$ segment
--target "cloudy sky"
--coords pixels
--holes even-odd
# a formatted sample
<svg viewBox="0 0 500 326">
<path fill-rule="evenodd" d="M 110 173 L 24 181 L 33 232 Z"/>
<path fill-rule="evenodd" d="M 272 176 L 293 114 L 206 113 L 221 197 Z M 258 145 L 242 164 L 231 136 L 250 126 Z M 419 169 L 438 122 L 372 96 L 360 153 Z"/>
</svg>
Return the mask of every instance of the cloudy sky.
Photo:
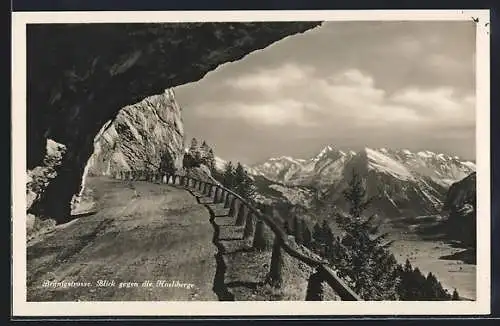
<svg viewBox="0 0 500 326">
<path fill-rule="evenodd" d="M 329 22 L 305 33 L 288 37 L 262 50 L 254 52 L 239 61 L 223 65 L 207 75 L 200 81 L 175 88 L 177 100 L 182 107 L 187 139 L 198 137 L 212 144 L 217 155 L 225 159 L 250 164 L 262 161 L 269 157 L 285 155 L 304 158 L 314 155 L 326 145 L 355 150 L 365 147 L 405 148 L 416 151 L 424 149 L 457 155 L 467 159 L 475 159 L 475 23 L 465 22 Z"/>
</svg>

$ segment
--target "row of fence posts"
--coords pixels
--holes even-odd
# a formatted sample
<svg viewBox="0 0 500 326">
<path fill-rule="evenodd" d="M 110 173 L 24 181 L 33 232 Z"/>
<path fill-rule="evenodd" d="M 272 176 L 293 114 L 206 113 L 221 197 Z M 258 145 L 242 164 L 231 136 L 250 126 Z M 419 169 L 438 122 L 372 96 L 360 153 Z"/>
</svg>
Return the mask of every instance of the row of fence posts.
<svg viewBox="0 0 500 326">
<path fill-rule="evenodd" d="M 243 231 L 242 240 L 252 241 L 252 248 L 259 251 L 272 250 L 270 267 L 267 278 L 267 282 L 277 289 L 283 287 L 283 269 L 284 265 L 283 248 L 283 239 L 275 234 L 272 230 L 260 217 L 254 208 L 250 207 L 244 202 L 225 188 L 217 184 L 203 181 L 185 175 L 169 174 L 162 174 L 143 171 L 120 171 L 115 176 L 116 179 L 132 181 L 138 180 L 169 184 L 176 184 L 188 188 L 197 192 L 201 195 L 210 198 L 213 204 L 223 204 L 225 208 L 229 209 L 228 216 L 235 218 L 235 226 L 243 226 Z M 346 289 L 344 285 L 339 283 L 329 272 L 325 270 L 324 266 L 313 266 L 314 272 L 309 276 L 306 294 L 306 301 L 321 301 L 325 299 L 325 286 L 328 284 L 341 300 L 353 301 L 360 300 L 350 289 Z"/>
</svg>

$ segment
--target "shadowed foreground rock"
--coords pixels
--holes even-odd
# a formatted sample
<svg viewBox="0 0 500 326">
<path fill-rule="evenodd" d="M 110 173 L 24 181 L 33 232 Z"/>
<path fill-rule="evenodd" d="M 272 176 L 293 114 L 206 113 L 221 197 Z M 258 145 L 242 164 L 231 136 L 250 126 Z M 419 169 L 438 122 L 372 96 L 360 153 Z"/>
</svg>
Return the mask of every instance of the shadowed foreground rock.
<svg viewBox="0 0 500 326">
<path fill-rule="evenodd" d="M 41 197 L 29 211 L 35 214 L 55 218 L 58 223 L 65 222 L 69 216 L 71 199 L 79 190 L 84 169 L 93 151 L 94 138 L 105 123 L 114 118 L 120 109 L 152 95 L 163 93 L 165 89 L 201 79 L 205 74 L 223 63 L 240 59 L 252 51 L 263 48 L 289 35 L 300 33 L 317 26 L 320 22 L 277 22 L 273 23 L 111 24 L 65 24 L 29 25 L 27 29 L 28 131 L 27 158 L 28 170 L 41 165 L 45 154 L 45 145 L 48 138 L 66 146 L 67 150 L 57 171 L 57 175 L 50 183 Z"/>
</svg>

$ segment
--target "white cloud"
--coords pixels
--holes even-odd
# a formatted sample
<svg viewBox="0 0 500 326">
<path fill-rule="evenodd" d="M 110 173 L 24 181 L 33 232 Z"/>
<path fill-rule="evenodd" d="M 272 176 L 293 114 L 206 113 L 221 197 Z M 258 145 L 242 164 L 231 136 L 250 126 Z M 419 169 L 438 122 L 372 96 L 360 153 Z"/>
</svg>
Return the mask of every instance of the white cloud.
<svg viewBox="0 0 500 326">
<path fill-rule="evenodd" d="M 441 121 L 445 124 L 451 120 L 460 120 L 470 122 L 475 122 L 475 100 L 473 96 L 460 97 L 456 95 L 451 87 L 442 87 L 432 90 L 422 90 L 415 88 L 410 88 L 399 91 L 391 97 L 391 101 L 407 107 L 415 111 L 418 115 L 427 120 Z"/>
<path fill-rule="evenodd" d="M 314 70 L 310 67 L 293 65 L 291 64 L 286 64 L 274 69 L 262 70 L 258 70 L 252 73 L 232 78 L 226 81 L 226 85 L 235 88 L 243 90 L 248 89 L 265 89 L 270 91 L 274 91 L 293 84 L 306 82 L 307 76 Z"/>
<path fill-rule="evenodd" d="M 247 122 L 255 125 L 294 126 L 306 129 L 310 129 L 318 126 L 322 128 L 343 128 L 347 125 L 357 128 L 367 127 L 384 129 L 392 128 L 396 125 L 411 128 L 426 128 L 430 125 L 440 124 L 444 129 L 448 124 L 457 126 L 457 120 L 474 122 L 474 98 L 458 96 L 450 86 L 426 90 L 415 87 L 402 89 L 391 95 L 376 86 L 376 82 L 373 77 L 357 69 L 347 69 L 320 79 L 311 67 L 294 64 L 285 64 L 274 69 L 253 71 L 225 81 L 226 91 L 232 93 L 231 100 L 223 100 L 204 104 L 199 107 L 199 114 L 207 116 L 221 116 L 234 119 L 243 119 Z M 238 101 L 237 97 L 238 91 L 248 99 L 248 94 L 253 94 L 251 101 Z"/>
<path fill-rule="evenodd" d="M 198 114 L 212 117 L 217 116 L 235 119 L 244 119 L 248 122 L 261 125 L 271 125 L 280 126 L 291 125 L 310 126 L 315 123 L 308 117 L 308 112 L 313 106 L 289 99 L 279 99 L 263 103 L 227 103 L 223 104 L 209 103 L 199 108 Z"/>
</svg>

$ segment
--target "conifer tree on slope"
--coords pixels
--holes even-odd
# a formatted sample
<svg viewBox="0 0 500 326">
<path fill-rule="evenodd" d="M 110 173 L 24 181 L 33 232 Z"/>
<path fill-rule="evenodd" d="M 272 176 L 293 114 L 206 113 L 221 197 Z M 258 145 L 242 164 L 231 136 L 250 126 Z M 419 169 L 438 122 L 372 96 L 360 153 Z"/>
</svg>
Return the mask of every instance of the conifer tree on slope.
<svg viewBox="0 0 500 326">
<path fill-rule="evenodd" d="M 252 201 L 254 199 L 256 192 L 255 184 L 251 178 L 245 170 L 240 162 L 238 162 L 236 167 L 234 171 L 234 183 L 235 191 L 245 198 Z"/>
<path fill-rule="evenodd" d="M 225 165 L 223 176 L 222 184 L 226 187 L 230 189 L 234 190 L 234 185 L 235 181 L 234 178 L 234 174 L 235 174 L 233 165 L 231 161 L 228 161 Z"/>
<path fill-rule="evenodd" d="M 215 163 L 215 156 L 212 148 L 209 148 L 207 155 L 206 161 L 207 159 L 207 165 L 211 171 L 212 172 L 214 172 L 216 170 Z"/>
<path fill-rule="evenodd" d="M 344 192 L 344 196 L 350 205 L 348 216 L 341 215 L 338 219 L 339 224 L 345 229 L 346 235 L 342 241 L 344 245 L 348 248 L 348 258 L 345 265 L 340 267 L 352 280 L 354 291 L 366 299 L 376 300 L 387 299 L 394 297 L 396 290 L 396 280 L 383 277 L 385 275 L 394 275 L 393 271 L 396 265 L 389 266 L 388 270 L 381 270 L 383 264 L 390 259 L 390 253 L 385 249 L 391 244 L 384 241 L 386 234 L 378 234 L 378 227 L 373 224 L 374 214 L 367 219 L 363 218 L 363 213 L 370 204 L 373 198 L 367 198 L 366 190 L 364 186 L 362 178 L 353 170 L 352 177 L 349 181 L 348 187 Z"/>
<path fill-rule="evenodd" d="M 189 150 L 190 152 L 194 152 L 198 150 L 198 143 L 197 139 L 193 137 L 191 141 L 190 147 Z"/>
<path fill-rule="evenodd" d="M 207 141 L 203 141 L 199 151 L 200 151 L 201 161 L 201 163 L 205 165 L 209 168 L 211 172 L 214 171 L 215 167 L 215 156 L 213 150 L 206 142 Z"/>
<path fill-rule="evenodd" d="M 168 150 L 168 149 L 162 154 L 160 162 L 160 171 L 158 172 L 170 175 L 174 173 L 176 169 L 174 160 L 171 154 Z"/>
</svg>

